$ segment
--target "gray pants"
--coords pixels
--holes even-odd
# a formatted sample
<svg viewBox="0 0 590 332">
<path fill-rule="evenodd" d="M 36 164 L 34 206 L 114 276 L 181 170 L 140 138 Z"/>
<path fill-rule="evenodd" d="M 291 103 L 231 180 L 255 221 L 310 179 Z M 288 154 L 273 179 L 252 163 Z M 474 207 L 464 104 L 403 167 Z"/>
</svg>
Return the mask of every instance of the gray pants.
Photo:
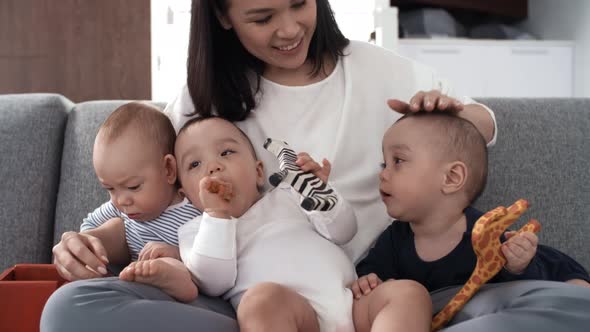
<svg viewBox="0 0 590 332">
<path fill-rule="evenodd" d="M 197 332 L 212 331 L 235 332 L 239 331 L 232 307 L 224 301 L 200 295 L 198 299 L 189 305 L 177 302 L 156 288 L 138 283 L 121 281 L 116 278 L 109 278 L 74 282 L 61 287 L 51 296 L 44 309 L 41 321 L 41 332 L 98 331 L 188 331 Z M 485 285 L 482 289 L 451 322 L 451 326 L 443 330 L 447 332 L 468 331 L 519 331 L 590 331 L 590 289 L 556 282 L 536 281 L 521 281 L 508 283 Z M 451 288 L 432 293 L 434 311 L 440 310 L 456 292 L 459 288 Z"/>
<path fill-rule="evenodd" d="M 560 282 L 542 281 L 516 281 L 505 283 L 484 285 L 442 331 L 447 332 L 460 332 L 475 331 L 479 332 L 518 331 L 533 331 L 537 332 L 546 331 L 590 331 L 590 289 Z M 461 287 L 452 287 L 431 293 L 434 313 L 440 311 Z"/>
<path fill-rule="evenodd" d="M 233 307 L 227 302 L 221 299 L 208 297 L 200 294 L 196 301 L 188 304 L 178 302 L 155 287 L 133 282 L 122 281 L 115 277 L 110 278 L 93 279 L 69 283 L 59 288 L 49 299 L 44 308 L 41 319 L 40 328 L 42 332 L 117 331 L 131 332 L 136 331 L 146 332 L 153 331 L 187 331 L 196 332 L 207 331 L 238 332 L 239 330 Z"/>
</svg>

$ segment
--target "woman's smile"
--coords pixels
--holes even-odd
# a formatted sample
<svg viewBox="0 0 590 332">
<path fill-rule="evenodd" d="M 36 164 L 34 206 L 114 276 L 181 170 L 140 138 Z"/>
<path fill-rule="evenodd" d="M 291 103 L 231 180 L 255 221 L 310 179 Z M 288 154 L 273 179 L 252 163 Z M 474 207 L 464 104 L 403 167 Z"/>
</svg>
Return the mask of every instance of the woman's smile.
<svg viewBox="0 0 590 332">
<path fill-rule="evenodd" d="M 274 46 L 273 48 L 278 50 L 282 52 L 283 53 L 287 53 L 293 51 L 297 51 L 299 46 L 302 44 L 303 38 L 299 38 L 299 39 L 292 43 L 287 45 L 281 46 Z"/>
</svg>

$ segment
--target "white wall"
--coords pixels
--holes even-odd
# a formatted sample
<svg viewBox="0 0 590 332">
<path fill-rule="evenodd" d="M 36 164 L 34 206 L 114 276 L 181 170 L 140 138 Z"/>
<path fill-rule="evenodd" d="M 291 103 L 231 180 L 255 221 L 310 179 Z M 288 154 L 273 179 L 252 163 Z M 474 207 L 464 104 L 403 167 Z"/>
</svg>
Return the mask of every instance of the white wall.
<svg viewBox="0 0 590 332">
<path fill-rule="evenodd" d="M 174 99 L 186 81 L 186 62 L 188 50 L 188 41 L 190 25 L 190 0 L 151 0 L 151 29 L 152 83 L 152 100 L 166 102 L 168 102 Z"/>
<path fill-rule="evenodd" d="M 522 25 L 523 28 L 542 39 L 549 40 L 571 40 L 575 42 L 574 65 L 574 97 L 590 97 L 590 1 L 586 0 L 570 0 L 566 1 L 546 0 L 529 0 L 528 4 L 529 8 L 528 18 Z"/>
<path fill-rule="evenodd" d="M 374 2 L 367 0 L 330 0 L 330 4 L 335 15 L 336 20 L 342 32 L 347 38 L 356 40 L 369 41 L 371 32 L 374 30 L 374 18 L 373 14 L 374 8 Z"/>
</svg>

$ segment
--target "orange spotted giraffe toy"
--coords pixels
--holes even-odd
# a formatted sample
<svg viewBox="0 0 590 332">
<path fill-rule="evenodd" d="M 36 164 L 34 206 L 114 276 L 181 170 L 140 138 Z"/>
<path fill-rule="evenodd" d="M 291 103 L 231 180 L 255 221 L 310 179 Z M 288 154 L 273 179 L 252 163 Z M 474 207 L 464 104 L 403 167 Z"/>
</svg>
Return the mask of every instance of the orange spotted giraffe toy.
<svg viewBox="0 0 590 332">
<path fill-rule="evenodd" d="M 477 220 L 472 231 L 472 243 L 477 259 L 476 267 L 470 277 L 462 288 L 438 314 L 433 319 L 431 326 L 431 331 L 436 331 L 443 327 L 471 298 L 480 288 L 484 284 L 499 272 L 507 262 L 501 251 L 501 246 L 500 237 L 510 225 L 514 223 L 528 208 L 528 203 L 525 199 L 520 199 L 507 209 L 504 207 L 498 207 L 488 212 Z M 540 231 L 541 227 L 537 220 L 532 219 L 527 223 L 516 233 L 531 231 L 536 233 Z"/>
</svg>

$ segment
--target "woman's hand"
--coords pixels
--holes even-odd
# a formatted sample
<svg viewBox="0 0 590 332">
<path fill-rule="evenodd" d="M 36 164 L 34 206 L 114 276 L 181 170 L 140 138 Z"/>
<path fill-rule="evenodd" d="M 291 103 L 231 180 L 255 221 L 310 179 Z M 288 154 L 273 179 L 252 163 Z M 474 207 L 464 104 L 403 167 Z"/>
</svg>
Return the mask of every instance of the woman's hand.
<svg viewBox="0 0 590 332">
<path fill-rule="evenodd" d="M 483 136 L 486 142 L 490 142 L 493 138 L 495 128 L 493 119 L 489 112 L 481 105 L 476 103 L 465 105 L 456 99 L 443 94 L 437 90 L 426 91 L 420 91 L 410 99 L 409 103 L 396 99 L 389 99 L 387 102 L 389 107 L 396 112 L 403 114 L 421 111 L 441 111 L 457 113 L 458 116 L 471 122 Z"/>
<path fill-rule="evenodd" d="M 97 238 L 89 234 L 73 232 L 65 232 L 62 236 L 60 242 L 53 247 L 54 263 L 56 264 L 58 273 L 65 279 L 70 281 L 102 277 L 107 274 L 106 266 L 109 262 L 106 251 L 101 241 Z"/>
<path fill-rule="evenodd" d="M 330 162 L 326 159 L 322 159 L 322 165 L 313 160 L 313 159 L 308 153 L 302 152 L 297 155 L 296 163 L 301 169 L 301 170 L 306 172 L 309 171 L 319 178 L 322 182 L 327 183 L 328 181 L 329 175 L 331 171 L 331 166 Z"/>
<path fill-rule="evenodd" d="M 176 246 L 161 242 L 149 241 L 144 247 L 139 254 L 138 259 L 139 261 L 146 260 L 155 259 L 161 257 L 170 257 L 175 259 L 180 260 L 179 248 Z"/>
<path fill-rule="evenodd" d="M 459 112 L 464 109 L 464 105 L 458 100 L 443 94 L 437 90 L 433 90 L 426 92 L 420 91 L 410 99 L 409 103 L 396 99 L 392 99 L 388 100 L 388 106 L 395 111 L 403 114 L 421 111 L 440 111 Z"/>
</svg>

